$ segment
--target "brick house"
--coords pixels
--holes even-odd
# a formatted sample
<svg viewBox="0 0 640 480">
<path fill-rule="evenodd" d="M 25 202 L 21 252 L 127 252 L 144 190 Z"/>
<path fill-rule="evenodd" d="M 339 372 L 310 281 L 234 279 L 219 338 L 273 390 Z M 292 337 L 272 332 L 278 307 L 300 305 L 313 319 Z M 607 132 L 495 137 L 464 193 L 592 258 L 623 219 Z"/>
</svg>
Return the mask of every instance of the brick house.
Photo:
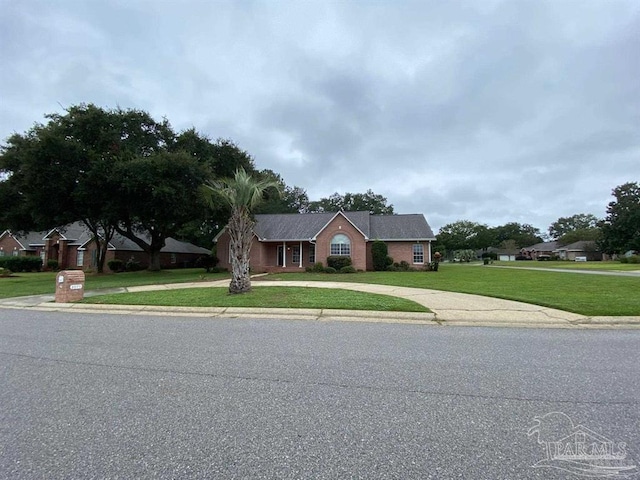
<svg viewBox="0 0 640 480">
<path fill-rule="evenodd" d="M 273 214 L 257 215 L 250 260 L 251 269 L 256 272 L 299 271 L 318 262 L 326 265 L 327 256 L 350 256 L 354 267 L 359 270 L 373 270 L 371 247 L 374 240 L 381 240 L 387 244 L 389 255 L 397 262 L 405 261 L 415 267 L 421 267 L 431 261 L 431 244 L 435 237 L 424 216 L 420 214 L 396 215 L 372 215 L 368 212 L 339 212 L 335 213 Z M 229 247 L 230 237 L 224 228 L 214 240 L 217 244 L 217 255 L 220 261 L 219 266 L 230 269 Z"/>
<path fill-rule="evenodd" d="M 0 236 L 0 256 L 11 255 L 17 256 L 26 255 L 41 256 L 45 268 L 49 259 L 57 261 L 60 269 L 77 269 L 88 270 L 96 268 L 96 247 L 90 231 L 80 222 L 76 222 L 47 231 L 15 234 L 6 229 Z M 161 251 L 161 268 L 178 268 L 192 266 L 199 257 L 210 255 L 210 250 L 171 238 L 167 238 L 165 247 Z M 104 267 L 105 272 L 109 271 L 107 262 L 113 259 L 119 259 L 126 263 L 129 259 L 134 259 L 144 267 L 148 266 L 148 256 L 137 244 L 125 237 L 115 234 L 109 244 Z"/>
</svg>

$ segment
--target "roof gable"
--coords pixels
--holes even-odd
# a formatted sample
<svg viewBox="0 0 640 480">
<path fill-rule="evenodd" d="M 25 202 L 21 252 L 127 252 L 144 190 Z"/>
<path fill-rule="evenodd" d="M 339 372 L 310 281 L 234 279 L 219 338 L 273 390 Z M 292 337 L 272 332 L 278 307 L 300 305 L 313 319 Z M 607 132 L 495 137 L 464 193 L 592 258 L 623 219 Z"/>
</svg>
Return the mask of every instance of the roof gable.
<svg viewBox="0 0 640 480">
<path fill-rule="evenodd" d="M 313 236 L 313 240 L 335 220 L 339 216 L 343 217 L 357 230 L 361 233 L 366 240 L 368 240 L 369 224 L 369 212 L 345 212 L 341 211 L 334 214 L 332 218 Z M 361 228 L 355 223 L 359 223 L 362 228 Z"/>
<path fill-rule="evenodd" d="M 21 250 L 33 250 L 37 246 L 44 246 L 45 243 L 43 238 L 46 232 L 26 232 L 18 234 L 15 234 L 8 230 L 5 230 L 0 237 L 1 238 L 6 235 L 12 238 L 21 246 Z"/>
</svg>

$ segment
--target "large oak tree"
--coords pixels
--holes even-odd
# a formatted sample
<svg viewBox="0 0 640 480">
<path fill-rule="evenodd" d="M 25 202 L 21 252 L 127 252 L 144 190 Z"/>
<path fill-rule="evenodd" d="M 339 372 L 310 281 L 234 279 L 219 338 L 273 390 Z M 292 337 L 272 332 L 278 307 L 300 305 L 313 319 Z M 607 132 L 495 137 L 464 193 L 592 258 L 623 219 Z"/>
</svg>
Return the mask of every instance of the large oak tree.
<svg viewBox="0 0 640 480">
<path fill-rule="evenodd" d="M 637 182 L 628 182 L 613 189 L 612 193 L 615 199 L 608 204 L 606 218 L 602 226 L 602 238 L 599 243 L 603 252 L 610 254 L 619 253 L 623 253 L 629 250 L 640 251 L 640 184 Z"/>
<path fill-rule="evenodd" d="M 26 133 L 12 135 L 0 150 L 0 196 L 4 207 L 0 212 L 0 224 L 15 230 L 44 229 L 81 219 L 92 233 L 99 247 L 98 270 L 102 270 L 108 242 L 115 230 L 132 240 L 149 255 L 149 269 L 156 270 L 160 268 L 159 255 L 167 237 L 179 236 L 189 224 L 224 224 L 228 217 L 228 207 L 221 205 L 215 210 L 208 209 L 198 189 L 204 181 L 226 176 L 238 168 L 253 170 L 253 159 L 229 140 L 212 142 L 192 129 L 176 135 L 167 120 L 156 121 L 146 112 L 133 109 L 107 110 L 90 104 L 70 107 L 65 114 L 47 114 L 47 124 L 37 124 Z"/>
</svg>

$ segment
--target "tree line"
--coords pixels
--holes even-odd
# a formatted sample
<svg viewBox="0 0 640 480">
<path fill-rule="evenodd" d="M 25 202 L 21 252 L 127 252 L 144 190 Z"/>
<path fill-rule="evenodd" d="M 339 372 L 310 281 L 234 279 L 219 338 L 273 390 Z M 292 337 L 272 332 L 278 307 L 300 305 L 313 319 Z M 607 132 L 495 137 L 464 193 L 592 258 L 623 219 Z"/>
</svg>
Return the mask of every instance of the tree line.
<svg viewBox="0 0 640 480">
<path fill-rule="evenodd" d="M 562 245 L 566 245 L 580 241 L 594 241 L 599 250 L 610 255 L 623 253 L 627 251 L 640 251 L 640 184 L 636 182 L 629 182 L 612 189 L 614 199 L 607 206 L 605 219 L 599 219 L 595 215 L 581 213 L 566 217 L 561 217 L 550 225 L 546 234 L 531 225 L 514 222 L 493 228 L 470 220 L 460 220 L 443 226 L 438 232 L 436 249 L 450 253 L 462 250 L 486 250 L 493 247 L 514 251 L 548 240 L 556 241 Z"/>
<path fill-rule="evenodd" d="M 166 119 L 159 121 L 144 111 L 135 109 L 105 109 L 92 104 L 70 106 L 63 114 L 45 114 L 46 123 L 37 123 L 26 132 L 12 134 L 0 148 L 0 228 L 16 231 L 43 230 L 80 220 L 90 231 L 97 245 L 97 270 L 102 273 L 109 242 L 116 233 L 130 239 L 149 255 L 149 270 L 160 270 L 160 252 L 169 236 L 211 248 L 213 236 L 230 220 L 231 207 L 224 197 L 205 194 L 205 185 L 234 177 L 238 171 L 244 171 L 265 186 L 260 203 L 252 213 L 288 213 L 348 210 L 366 210 L 372 213 L 393 214 L 393 208 L 384 197 L 373 192 L 336 194 L 311 202 L 305 190 L 297 186 L 287 186 L 281 176 L 271 170 L 258 170 L 252 156 L 228 139 L 212 140 L 192 128 L 177 133 Z"/>
</svg>

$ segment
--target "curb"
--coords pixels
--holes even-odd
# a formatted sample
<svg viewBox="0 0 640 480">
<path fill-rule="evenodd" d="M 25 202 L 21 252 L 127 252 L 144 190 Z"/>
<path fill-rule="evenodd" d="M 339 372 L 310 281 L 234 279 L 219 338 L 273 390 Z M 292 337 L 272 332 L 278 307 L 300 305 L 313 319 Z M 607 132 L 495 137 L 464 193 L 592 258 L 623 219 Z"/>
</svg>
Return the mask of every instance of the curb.
<svg viewBox="0 0 640 480">
<path fill-rule="evenodd" d="M 442 314 L 411 312 L 391 312 L 327 309 L 244 308 L 236 307 L 194 307 L 92 304 L 44 302 L 27 306 L 0 304 L 0 308 L 37 310 L 35 311 L 121 315 L 138 315 L 176 317 L 187 317 L 209 319 L 245 319 L 258 320 L 265 319 L 301 321 L 378 323 L 424 325 L 456 327 L 479 327 L 600 330 L 607 329 L 640 329 L 640 317 L 584 317 L 577 320 L 565 321 L 554 319 L 528 321 L 524 320 L 498 319 L 474 318 L 472 311 L 466 318 L 447 318 L 446 311 Z"/>
<path fill-rule="evenodd" d="M 431 324 L 436 325 L 440 323 L 434 313 L 407 312 L 388 312 L 357 310 L 319 309 L 252 308 L 228 307 L 176 307 L 133 305 L 119 305 L 68 303 L 51 303 L 47 302 L 34 305 L 26 308 L 39 311 L 78 313 L 89 313 L 151 315 L 177 316 L 202 318 L 273 319 L 324 321 L 335 321 L 377 323 L 397 323 L 426 325 Z M 7 305 L 0 305 L 5 308 L 23 309 L 26 307 Z"/>
</svg>

